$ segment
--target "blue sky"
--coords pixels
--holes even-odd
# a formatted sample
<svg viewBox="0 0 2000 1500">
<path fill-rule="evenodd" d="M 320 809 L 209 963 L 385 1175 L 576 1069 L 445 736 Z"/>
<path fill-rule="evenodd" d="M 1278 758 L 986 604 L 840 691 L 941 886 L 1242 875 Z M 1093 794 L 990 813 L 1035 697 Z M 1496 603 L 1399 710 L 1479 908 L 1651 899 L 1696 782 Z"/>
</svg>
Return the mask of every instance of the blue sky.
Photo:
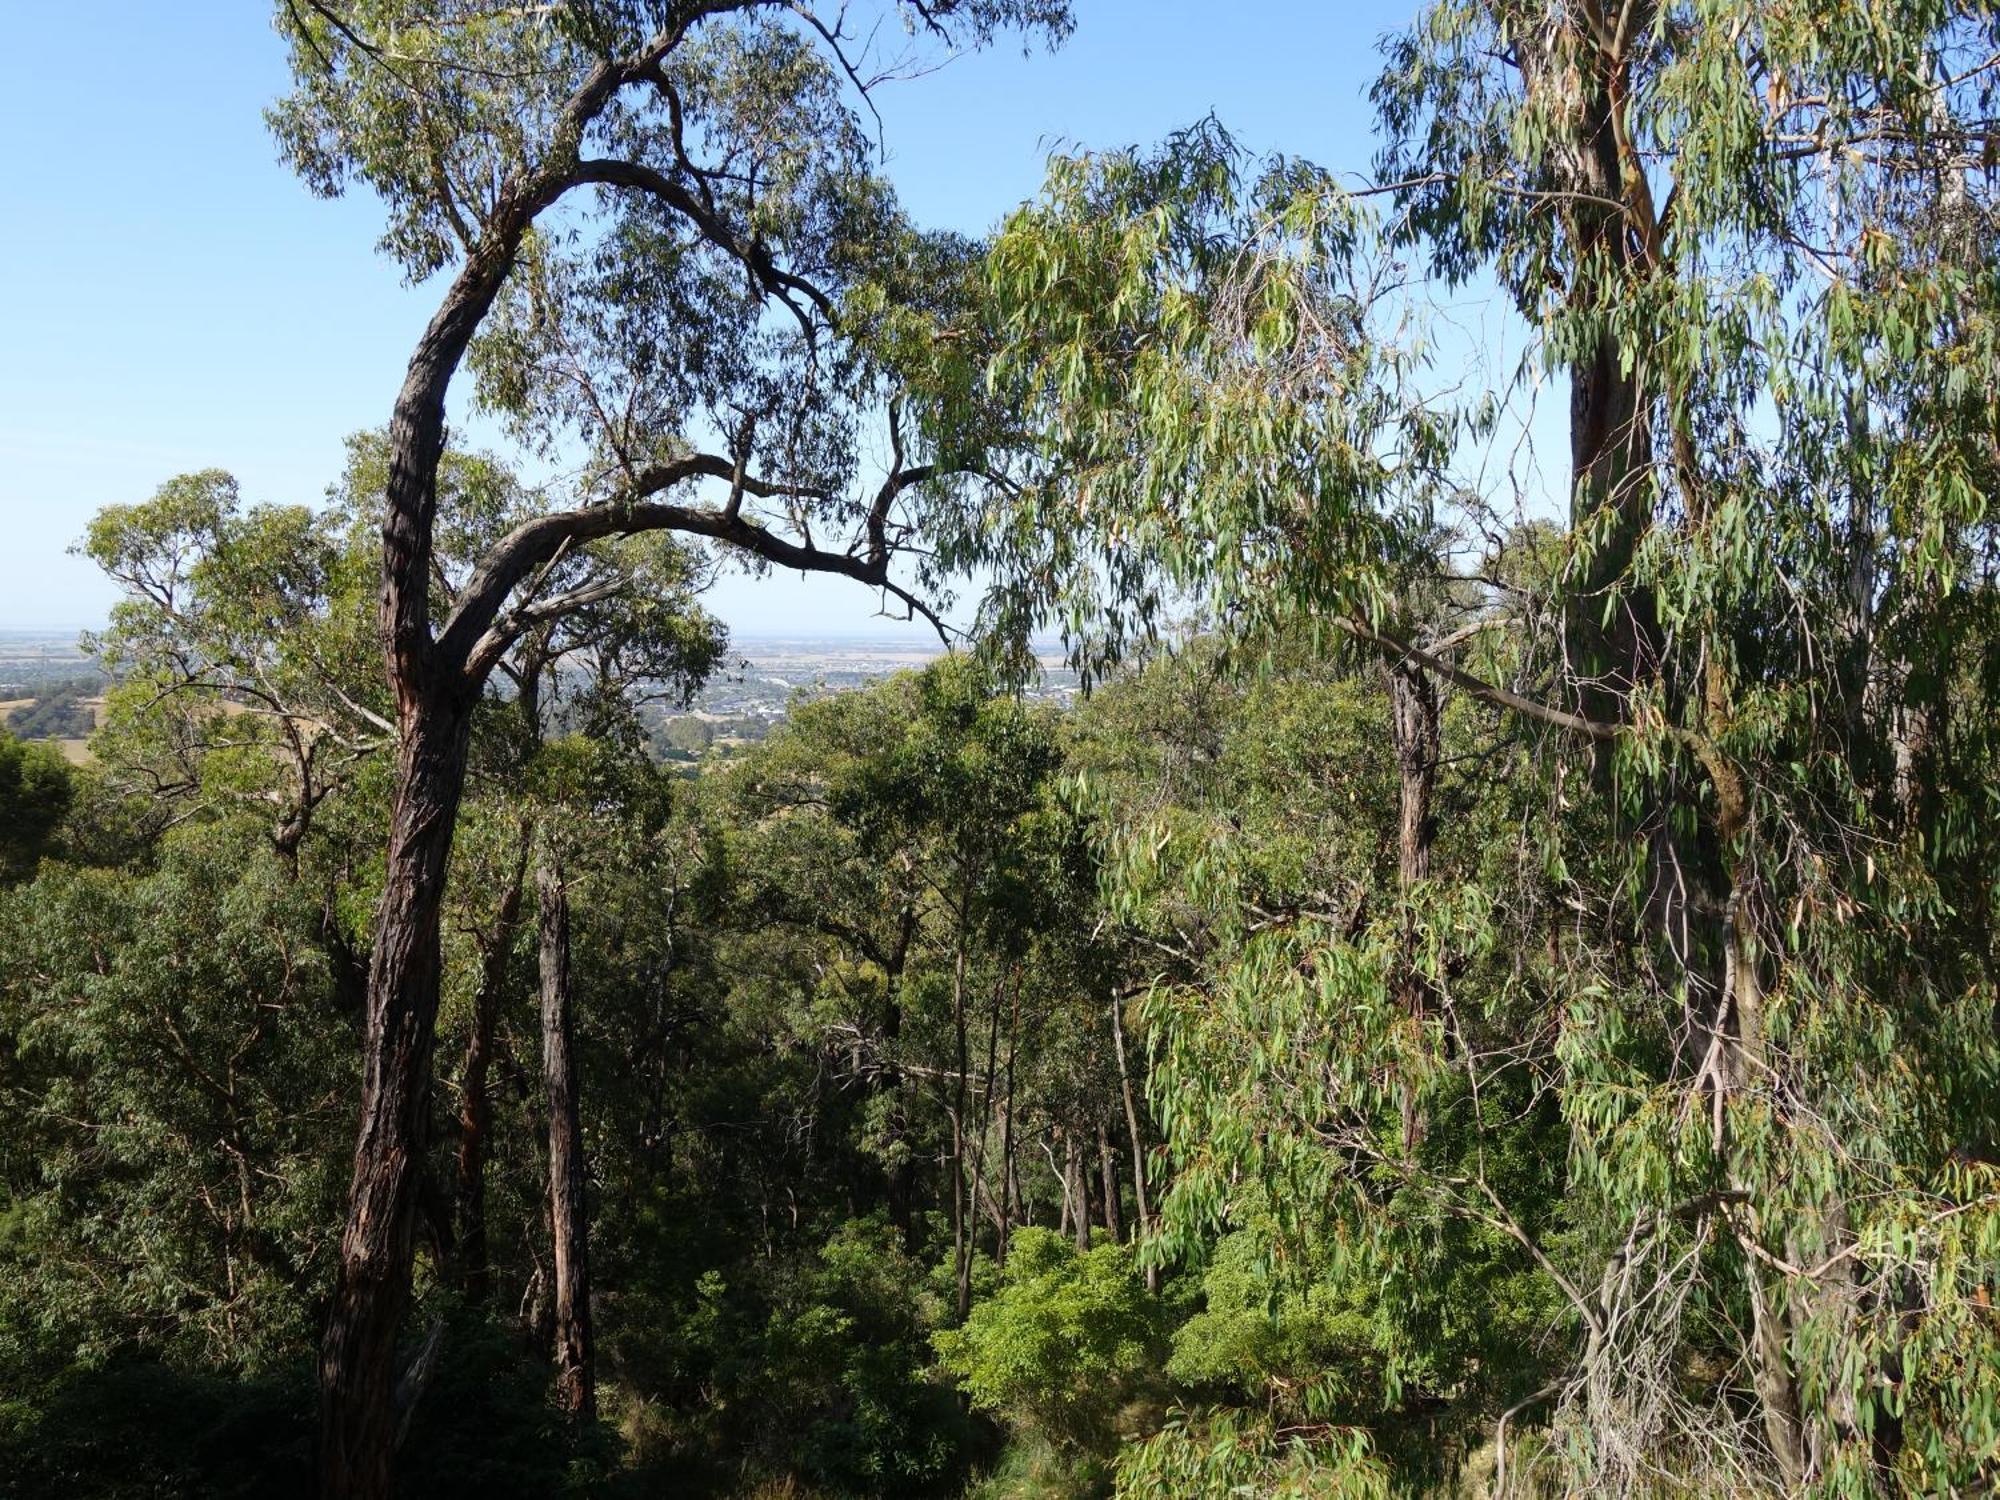
<svg viewBox="0 0 2000 1500">
<path fill-rule="evenodd" d="M 172 474 L 215 465 L 235 472 L 250 500 L 315 500 L 338 471 L 344 435 L 384 421 L 407 354 L 441 288 L 402 286 L 396 268 L 374 251 L 378 213 L 366 194 L 317 201 L 278 162 L 260 111 L 286 84 L 282 50 L 259 0 L 104 0 L 91 6 L 13 5 L 0 58 L 0 144 L 12 226 L 0 241 L 0 627 L 84 627 L 101 622 L 113 593 L 89 564 L 66 553 L 99 505 L 141 499 Z M 1051 147 L 1145 143 L 1212 111 L 1250 147 L 1302 154 L 1336 169 L 1364 172 L 1374 149 L 1366 92 L 1377 68 L 1376 39 L 1410 19 L 1418 0 L 1077 0 L 1078 30 L 1059 53 L 1022 58 L 1018 44 L 964 59 L 882 95 L 891 173 L 912 213 L 927 224 L 979 232 L 1037 187 Z M 847 583 L 775 576 L 723 579 L 709 603 L 740 635 L 883 632 L 872 595 Z"/>
</svg>

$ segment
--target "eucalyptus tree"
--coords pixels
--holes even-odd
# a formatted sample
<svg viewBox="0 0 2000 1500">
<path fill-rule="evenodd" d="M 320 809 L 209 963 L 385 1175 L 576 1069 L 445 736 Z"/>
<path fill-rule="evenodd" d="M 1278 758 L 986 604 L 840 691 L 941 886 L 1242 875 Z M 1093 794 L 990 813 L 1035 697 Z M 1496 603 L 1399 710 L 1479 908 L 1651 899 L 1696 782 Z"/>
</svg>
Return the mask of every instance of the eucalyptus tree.
<svg viewBox="0 0 2000 1500">
<path fill-rule="evenodd" d="M 73 797 L 69 768 L 52 747 L 25 744 L 0 731 L 0 881 L 19 879 L 31 874 L 38 859 L 54 835 Z"/>
<path fill-rule="evenodd" d="M 115 680 L 98 754 L 117 789 L 155 804 L 161 818 L 176 823 L 231 804 L 269 808 L 272 844 L 294 865 L 324 803 L 352 783 L 385 743 L 387 705 L 369 665 L 369 558 L 335 512 L 298 505 L 244 505 L 236 479 L 223 470 L 207 470 L 170 479 L 145 501 L 107 506 L 94 516 L 80 548 L 123 592 L 106 629 L 88 642 Z"/>
<path fill-rule="evenodd" d="M 1978 1485 L 2000 1429 L 2000 1354 L 1979 1311 L 1995 1240 L 1991 891 L 1996 576 L 1996 200 L 1990 168 L 2000 20 L 1988 4 L 1780 5 L 1444 0 L 1395 41 L 1376 94 L 1389 140 L 1372 199 L 1288 160 L 1251 173 L 1210 127 L 1158 152 L 1058 161 L 1046 196 L 1009 224 L 991 266 L 1009 313 L 997 375 L 1094 502 L 1067 532 L 1042 534 L 1027 587 L 1128 624 L 1158 608 L 1157 575 L 1206 592 L 1232 621 L 1311 621 L 1447 683 L 1487 721 L 1474 761 L 1529 771 L 1550 815 L 1512 864 L 1447 890 L 1412 867 L 1398 905 L 1443 1014 L 1319 1042 L 1293 1028 L 1291 1052 L 1214 1050 L 1332 1014 L 1386 1019 L 1398 945 L 1376 926 L 1322 931 L 1297 964 L 1245 963 L 1217 1008 L 1169 1025 L 1156 1080 L 1173 1100 L 1182 1225 L 1243 1208 L 1235 1183 L 1350 1185 L 1353 1221 L 1391 1234 L 1426 1205 L 1503 1233 L 1561 1295 L 1572 1351 L 1539 1393 L 1588 1484 L 1629 1485 L 1660 1462 L 1707 1482 L 1826 1492 Z M 1459 416 L 1416 383 L 1393 281 L 1399 240 L 1449 282 L 1485 275 L 1525 318 L 1539 367 L 1570 392 L 1569 527 L 1553 550 L 1454 480 L 1453 448 L 1489 434 L 1502 386 Z M 1508 1188 L 1481 1150 L 1446 1161 L 1393 1127 L 1395 1095 L 1413 1081 L 1500 1154 L 1452 1076 L 1490 1099 L 1551 1084 L 1571 1134 L 1560 1215 L 1536 1219 L 1547 1183 Z M 1414 638 L 1411 586 L 1472 569 L 1487 585 Z M 1320 1091 L 1287 1125 L 1234 1136 L 1231 1120 L 1294 1085 Z M 1699 1355 L 1741 1372 L 1745 1388 L 1692 1400 L 1678 1378 Z M 1469 1025 L 1520 1028 L 1506 1048 L 1482 1049 Z M 1262 1085 L 1212 1065 L 1231 1056 L 1267 1072 Z M 1547 735 L 1527 766 L 1502 747 Z M 1367 209 L 1389 201 L 1386 246 Z M 1358 1185 L 1401 1183 L 1386 1205 Z"/>
<path fill-rule="evenodd" d="M 174 830 L 160 840 L 145 868 L 124 871 L 49 860 L 34 884 L 1 893 L 0 1040 L 8 1059 L 0 1080 L 10 1123 L 0 1169 L 10 1228 L 0 1291 L 9 1387 L 23 1397 L 57 1368 L 76 1372 L 132 1352 L 188 1367 L 248 1374 L 284 1371 L 296 1358 L 330 1282 L 340 1190 L 341 1099 L 356 1068 L 318 927 L 317 902 L 266 840 L 260 817 L 237 814 Z"/>
<path fill-rule="evenodd" d="M 471 730 L 469 768 L 474 805 L 498 831 L 498 850 L 479 849 L 487 858 L 452 884 L 452 898 L 484 909 L 459 921 L 474 934 L 470 1009 L 456 1085 L 459 1099 L 454 1169 L 457 1216 L 449 1244 L 456 1282 L 476 1301 L 490 1290 L 485 1181 L 492 1123 L 490 1076 L 528 874 L 540 824 L 569 815 L 549 810 L 544 752 L 551 739 L 578 732 L 634 757 L 645 740 L 640 711 L 659 702 L 684 704 L 721 659 L 723 627 L 694 602 L 708 572 L 680 539 L 661 532 L 609 538 L 578 547 L 546 565 L 544 587 L 574 604 L 522 628 L 497 662 Z M 443 504 L 434 588 L 447 609 L 488 547 L 543 508 L 546 500 L 494 457 L 448 450 L 439 468 Z M 384 434 L 367 432 L 350 439 L 348 463 L 329 496 L 347 534 L 373 556 L 372 505 L 386 483 L 390 447 Z"/>
<path fill-rule="evenodd" d="M 820 975 L 805 1037 L 869 1087 L 871 1150 L 888 1170 L 887 1206 L 909 1249 L 919 1249 L 923 1197 L 948 1217 L 957 1315 L 969 1308 L 981 1218 L 991 1222 L 996 1258 L 1023 1212 L 1017 1158 L 1032 1153 L 1031 1129 L 1046 1128 L 1070 1157 L 1061 1192 L 1066 1221 L 1088 1226 L 1079 1177 L 1086 1144 L 1094 1154 L 1111 1065 L 1108 1040 L 1095 1078 L 1077 1079 L 1088 1043 L 1065 1033 L 1060 1017 L 1090 1003 L 1089 987 L 1105 978 L 1089 930 L 1093 910 L 1082 833 L 1054 794 L 1062 750 L 1053 714 L 991 692 L 991 678 L 968 662 L 947 661 L 869 689 L 804 704 L 766 746 L 728 773 L 732 863 L 740 870 L 745 922 L 795 935 L 805 948 L 798 967 Z M 920 1172 L 924 1156 L 937 1158 L 935 1174 Z"/>
<path fill-rule="evenodd" d="M 1596 1140 L 1577 1162 L 1629 1224 L 1633 1260 L 1712 1236 L 1709 1268 L 1734 1275 L 1768 1470 L 1785 1489 L 1968 1484 L 2000 1421 L 1991 1349 L 1947 1375 L 1932 1339 L 1960 1344 L 1980 1277 L 1957 1268 L 1995 1234 L 1991 1183 L 1951 1162 L 1989 1154 L 1995 1117 L 1972 1080 L 1991 1066 L 1989 897 L 1966 863 L 1991 857 L 1967 815 L 1991 796 L 1993 525 L 2000 415 L 1990 383 L 2000 291 L 1991 151 L 2000 19 L 1988 5 L 1687 7 L 1634 3 L 1617 6 L 1442 5 L 1392 58 L 1379 90 L 1410 223 L 1448 277 L 1482 263 L 1547 334 L 1546 359 L 1571 382 L 1574 553 L 1565 577 L 1574 681 L 1586 716 L 1618 724 L 1626 809 L 1650 848 L 1626 878 L 1677 896 L 1641 898 L 1661 959 L 1634 999 L 1658 989 L 1675 1061 L 1638 1094 L 1613 1099 L 1622 1065 L 1580 1049 L 1572 1115 Z M 1665 1401 L 1622 1387 L 1622 1373 L 1648 1367 L 1610 1329 L 1623 1301 L 1659 1314 L 1624 1283 L 1591 1328 L 1585 1410 L 1639 1452 L 1675 1420 Z M 1651 1115 L 1706 1113 L 1706 1131 L 1662 1149 Z M 1651 1160 L 1668 1168 L 1669 1194 L 1632 1192 Z M 1576 622 L 1614 621 L 1609 648 Z M 1949 1412 L 1924 1392 L 1950 1378 Z"/>
<path fill-rule="evenodd" d="M 395 728 L 375 657 L 373 615 L 380 561 L 372 507 L 387 477 L 388 443 L 380 432 L 351 437 L 345 466 L 321 506 L 244 504 L 234 478 L 219 469 L 177 477 L 144 502 L 106 507 L 94 519 L 81 547 L 125 593 L 92 647 L 118 679 L 98 750 L 114 790 L 145 806 L 154 827 L 215 818 L 232 805 L 271 809 L 271 842 L 299 874 L 309 839 L 338 845 L 311 868 L 326 881 L 324 930 L 344 977 L 349 939 L 332 913 L 353 903 L 345 888 L 380 816 L 381 768 Z M 459 1087 L 455 1223 L 433 1202 L 432 1229 L 458 1283 L 477 1300 L 488 1284 L 485 1196 L 494 1030 L 509 976 L 533 831 L 532 765 L 549 733 L 570 724 L 635 748 L 644 703 L 685 698 L 713 667 L 723 644 L 719 625 L 692 604 L 705 575 L 684 544 L 660 534 L 602 541 L 573 550 L 548 568 L 548 586 L 577 600 L 575 608 L 524 628 L 496 664 L 498 681 L 483 697 L 472 762 L 475 784 L 511 835 L 490 876 L 476 868 L 446 899 L 478 909 L 457 922 L 473 934 L 473 982 Z M 491 541 L 536 512 L 542 498 L 493 456 L 448 450 L 435 484 L 447 519 L 438 536 L 433 589 L 447 606 Z M 351 801 L 332 840 L 320 815 L 337 795 Z"/>
<path fill-rule="evenodd" d="M 904 423 L 897 403 L 899 366 L 931 361 L 929 346 L 967 257 L 963 246 L 915 235 L 870 164 L 862 113 L 871 79 L 898 66 L 854 41 L 842 17 L 762 0 L 489 8 L 430 0 L 285 0 L 276 19 L 289 44 L 295 87 L 271 114 L 284 152 L 310 185 L 327 194 L 364 182 L 386 206 L 385 248 L 414 279 L 440 275 L 449 283 L 412 355 L 391 416 L 382 515 L 381 623 L 397 733 L 396 792 L 369 989 L 365 1076 L 349 1224 L 322 1356 L 322 1487 L 330 1494 L 385 1494 L 391 1466 L 395 1335 L 407 1300 L 416 1173 L 424 1132 L 439 978 L 438 904 L 464 779 L 471 708 L 490 672 L 524 632 L 588 601 L 549 586 L 549 566 L 595 538 L 660 529 L 711 540 L 756 563 L 843 575 L 915 603 L 889 567 L 925 511 L 951 502 L 954 475 L 977 462 L 979 434 L 960 424 Z M 578 503 L 539 515 L 492 542 L 443 619 L 434 619 L 432 579 L 448 386 L 469 359 L 485 397 L 531 437 L 583 461 Z M 1005 25 L 1058 34 L 1067 21 L 1061 0 L 911 0 L 891 11 L 921 39 L 981 43 Z M 890 459 L 878 482 L 862 485 L 863 431 L 879 432 Z"/>
</svg>

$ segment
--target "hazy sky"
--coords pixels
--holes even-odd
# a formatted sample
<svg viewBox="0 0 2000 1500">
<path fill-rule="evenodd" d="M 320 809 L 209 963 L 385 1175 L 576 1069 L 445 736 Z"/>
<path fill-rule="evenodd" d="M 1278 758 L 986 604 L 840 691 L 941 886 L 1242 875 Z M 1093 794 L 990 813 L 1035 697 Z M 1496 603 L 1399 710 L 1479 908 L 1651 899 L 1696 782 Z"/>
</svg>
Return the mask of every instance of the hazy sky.
<svg viewBox="0 0 2000 1500">
<path fill-rule="evenodd" d="M 260 0 L 105 0 L 84 6 L 23 1 L 0 22 L 0 160 L 10 210 L 0 252 L 0 627 L 81 627 L 100 622 L 112 596 L 91 565 L 66 553 L 97 506 L 145 498 L 167 476 L 213 465 L 235 472 L 249 500 L 314 500 L 337 473 L 345 434 L 384 422 L 408 352 L 442 287 L 403 287 L 396 268 L 374 251 L 378 209 L 364 192 L 331 203 L 313 199 L 277 160 L 260 111 L 285 85 L 284 55 Z M 1373 152 L 1366 92 L 1377 66 L 1376 39 L 1409 19 L 1417 0 L 1076 0 L 1078 31 L 1059 53 L 1022 58 L 1018 45 L 967 58 L 883 93 L 890 172 L 919 222 L 981 232 L 1037 187 L 1051 146 L 1145 143 L 1212 111 L 1250 147 L 1303 154 L 1333 168 L 1364 171 Z M 881 631 L 872 594 L 848 582 L 727 577 L 709 603 L 740 634 Z"/>
</svg>

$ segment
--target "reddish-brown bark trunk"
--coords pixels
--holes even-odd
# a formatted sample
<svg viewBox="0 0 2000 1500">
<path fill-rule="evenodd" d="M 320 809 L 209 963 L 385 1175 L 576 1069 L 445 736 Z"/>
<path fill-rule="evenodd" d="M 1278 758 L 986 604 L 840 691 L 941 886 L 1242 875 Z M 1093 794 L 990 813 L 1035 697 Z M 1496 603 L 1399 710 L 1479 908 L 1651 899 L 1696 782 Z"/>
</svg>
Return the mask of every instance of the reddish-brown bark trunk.
<svg viewBox="0 0 2000 1500">
<path fill-rule="evenodd" d="M 469 716 L 463 705 L 415 705 L 404 714 L 387 865 L 368 986 L 361 1116 L 336 1285 L 320 1353 L 321 1420 L 320 1487 L 327 1500 L 389 1496 L 398 1417 L 395 1407 L 397 1334 L 409 1297 L 420 1176 L 427 1137 L 440 960 L 439 927 L 443 884 L 464 777 Z"/>
<path fill-rule="evenodd" d="M 1394 742 L 1399 774 L 1399 884 L 1404 892 L 1429 877 L 1435 826 L 1432 808 L 1440 746 L 1440 705 L 1436 684 L 1419 666 L 1401 662 L 1388 670 Z"/>
</svg>

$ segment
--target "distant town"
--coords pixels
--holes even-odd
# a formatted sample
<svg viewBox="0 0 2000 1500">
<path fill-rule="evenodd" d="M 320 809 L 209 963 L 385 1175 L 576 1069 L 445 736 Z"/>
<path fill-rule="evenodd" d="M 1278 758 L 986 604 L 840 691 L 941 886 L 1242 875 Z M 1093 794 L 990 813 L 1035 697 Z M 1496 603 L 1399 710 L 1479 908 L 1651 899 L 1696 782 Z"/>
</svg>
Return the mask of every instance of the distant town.
<svg viewBox="0 0 2000 1500">
<path fill-rule="evenodd" d="M 919 669 L 944 653 L 941 645 L 867 637 L 753 636 L 734 636 L 724 662 L 688 708 L 658 704 L 646 712 L 655 754 L 663 760 L 686 761 L 764 739 L 799 700 L 860 687 L 900 671 Z M 0 723 L 19 738 L 54 741 L 73 762 L 88 759 L 87 742 L 102 708 L 106 677 L 83 647 L 84 632 L 0 628 Z M 1042 674 L 1026 689 L 1029 699 L 1067 703 L 1078 691 L 1078 677 L 1053 644 L 1037 648 Z"/>
</svg>

